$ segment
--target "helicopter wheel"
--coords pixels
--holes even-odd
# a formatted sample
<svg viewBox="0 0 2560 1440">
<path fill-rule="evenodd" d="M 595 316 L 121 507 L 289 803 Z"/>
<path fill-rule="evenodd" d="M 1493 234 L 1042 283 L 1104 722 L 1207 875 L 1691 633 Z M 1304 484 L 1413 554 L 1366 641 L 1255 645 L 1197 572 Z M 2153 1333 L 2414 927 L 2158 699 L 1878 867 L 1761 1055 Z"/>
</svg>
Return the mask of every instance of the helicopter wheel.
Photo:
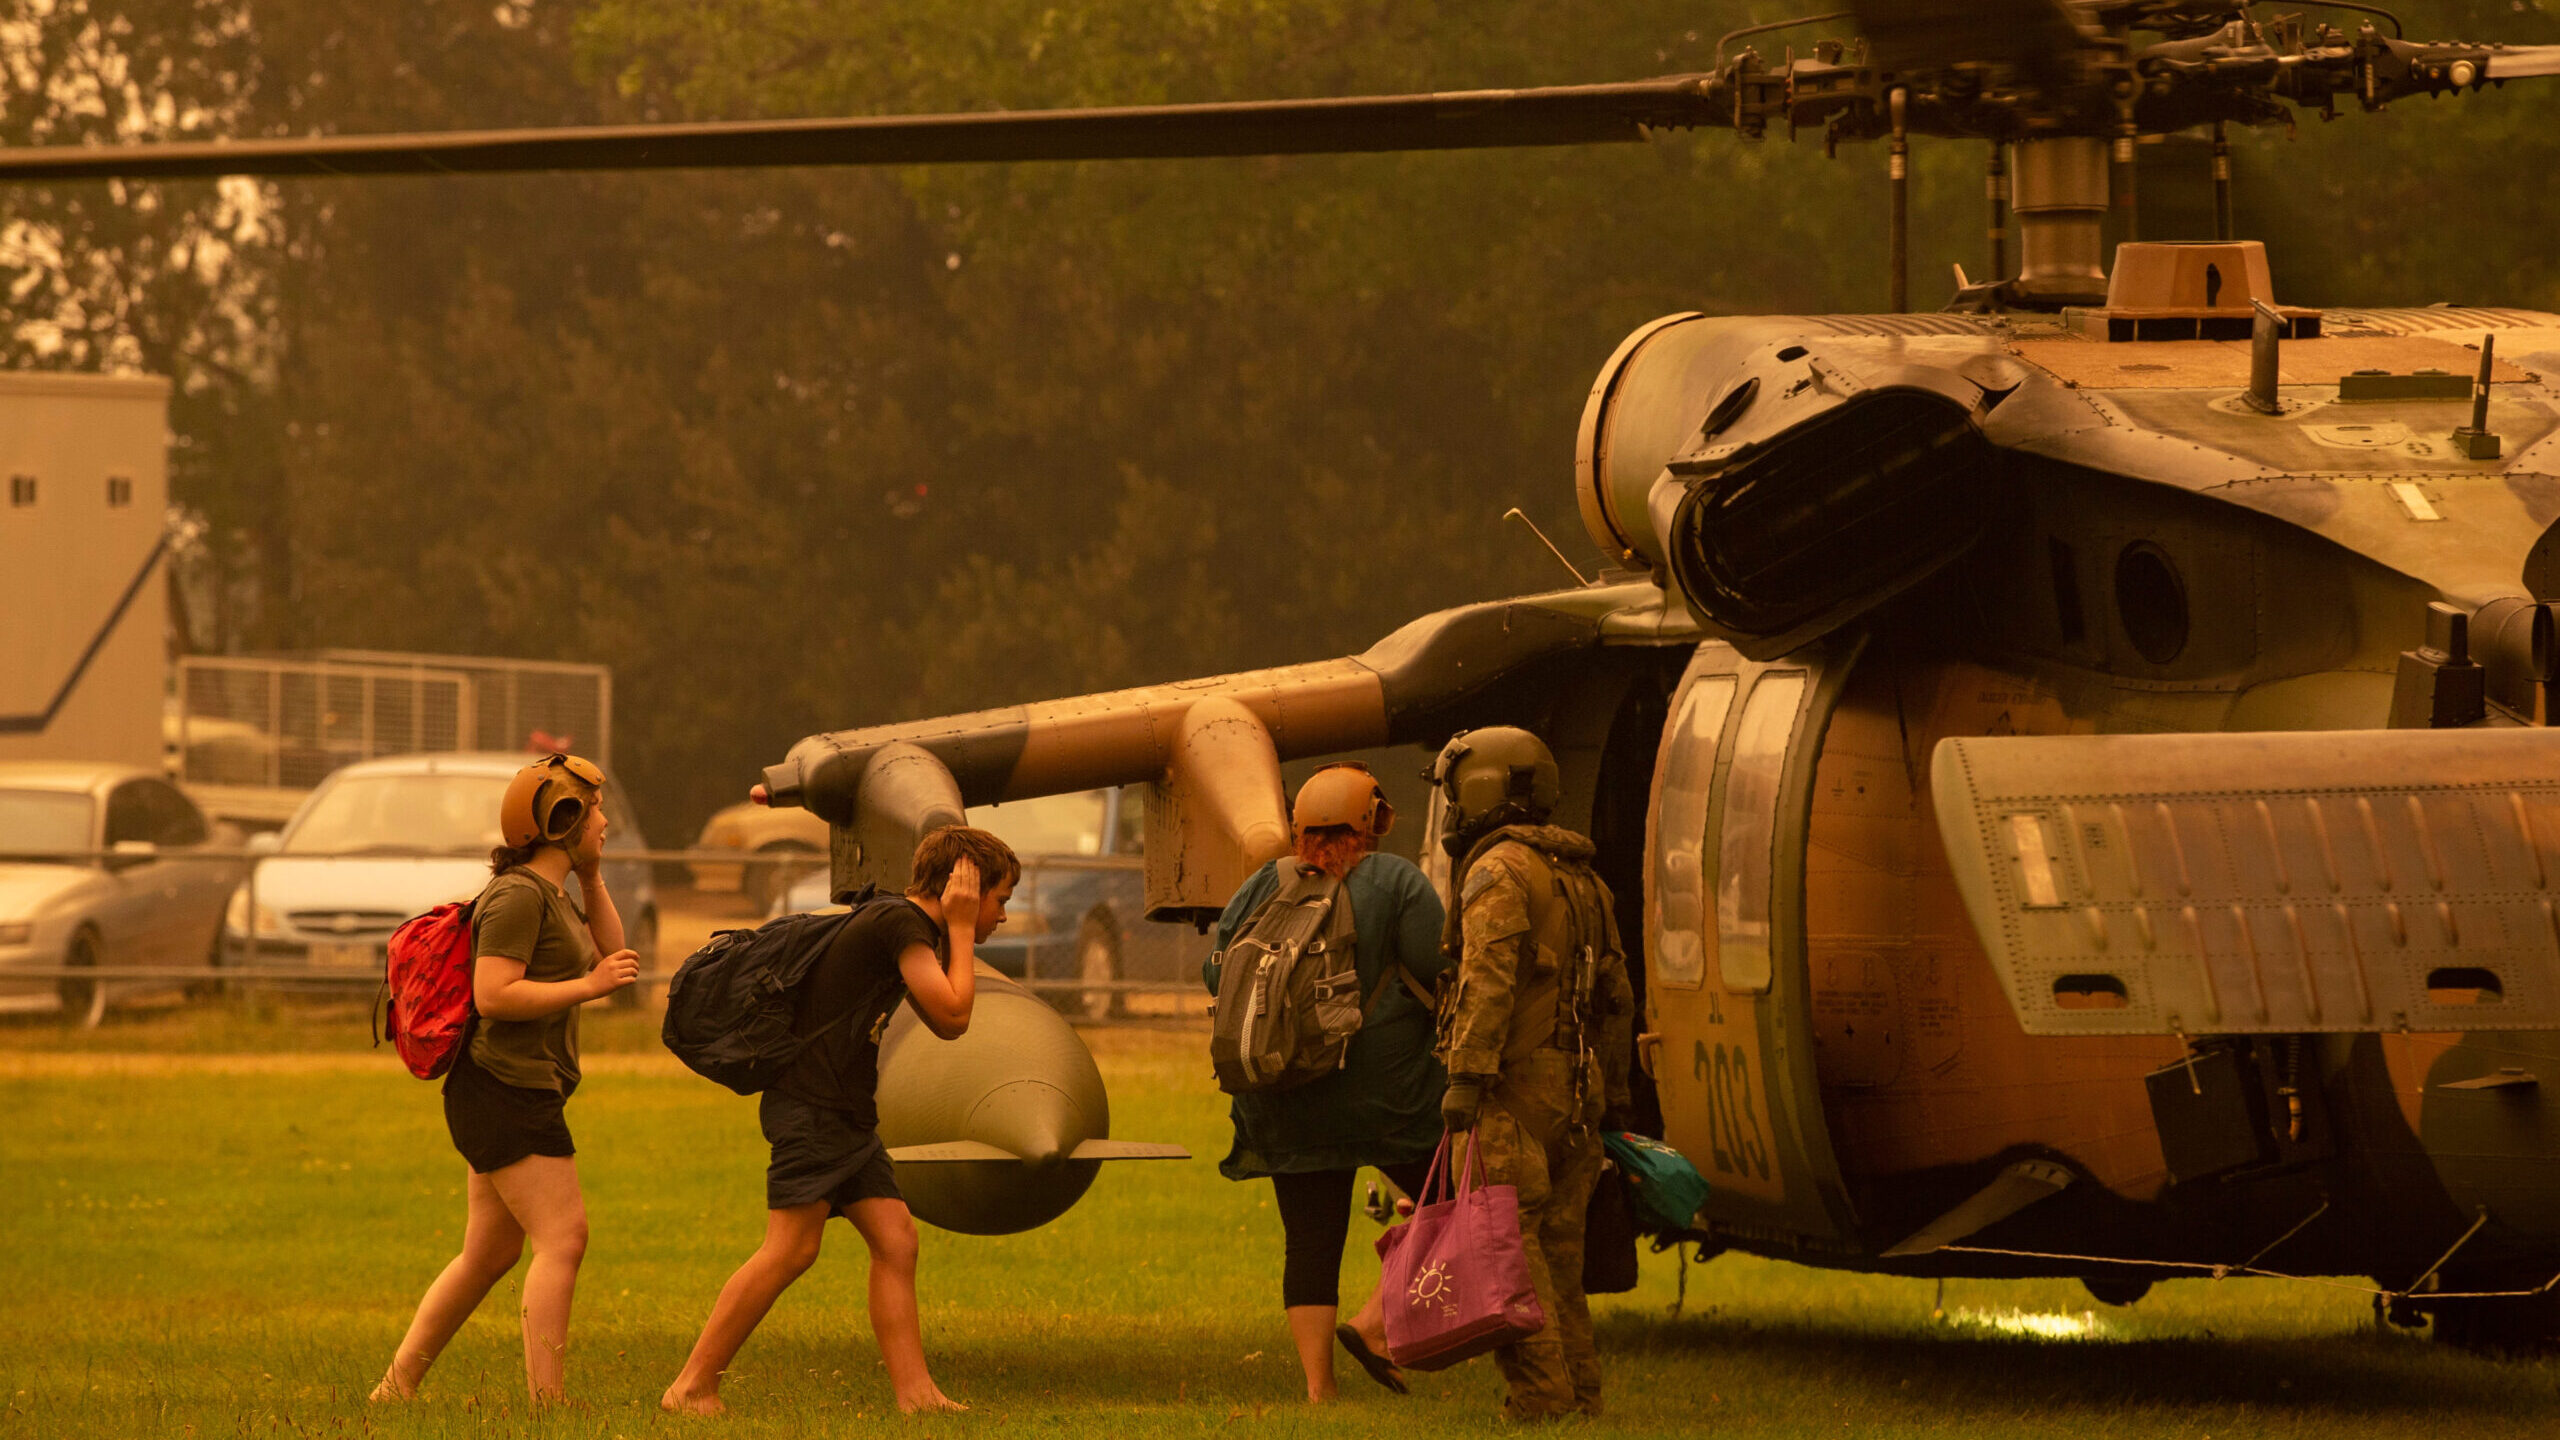
<svg viewBox="0 0 2560 1440">
<path fill-rule="evenodd" d="M 2116 1276 L 2082 1277 L 2082 1284 L 2091 1296 L 2102 1303 L 2118 1307 L 2131 1306 L 2146 1296 L 2154 1284 L 2148 1278 Z"/>
<path fill-rule="evenodd" d="M 2560 1298 L 2547 1294 L 2444 1302 L 2429 1307 L 2432 1339 L 2462 1350 L 2497 1356 L 2523 1356 L 2547 1354 L 2560 1349 Z"/>
</svg>

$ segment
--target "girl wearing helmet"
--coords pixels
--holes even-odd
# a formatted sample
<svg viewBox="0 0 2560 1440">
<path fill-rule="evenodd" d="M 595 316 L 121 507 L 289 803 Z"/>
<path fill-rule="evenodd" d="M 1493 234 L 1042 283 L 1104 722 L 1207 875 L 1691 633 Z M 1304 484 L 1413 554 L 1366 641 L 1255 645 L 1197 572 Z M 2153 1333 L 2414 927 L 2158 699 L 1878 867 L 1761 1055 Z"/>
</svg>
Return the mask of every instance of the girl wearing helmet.
<svg viewBox="0 0 2560 1440">
<path fill-rule="evenodd" d="M 1220 1171 L 1232 1180 L 1270 1177 L 1285 1235 L 1282 1297 L 1311 1403 L 1335 1396 L 1334 1344 L 1337 1338 L 1372 1377 L 1399 1394 L 1406 1390 L 1399 1371 L 1388 1362 L 1377 1294 L 1347 1323 L 1338 1324 L 1339 1273 L 1358 1167 L 1375 1165 L 1409 1195 L 1419 1191 L 1441 1134 L 1439 1109 L 1446 1076 L 1433 1054 L 1434 1016 L 1407 986 L 1431 987 L 1448 966 L 1437 945 L 1444 909 L 1426 878 L 1410 861 L 1375 851 L 1394 818 L 1373 774 L 1356 763 L 1321 768 L 1299 789 L 1292 816 L 1296 855 L 1264 865 L 1241 886 L 1219 919 L 1219 952 L 1280 886 L 1280 864 L 1305 864 L 1343 879 L 1339 902 L 1351 905 L 1362 994 L 1377 996 L 1339 1071 L 1286 1091 L 1239 1094 L 1231 1101 L 1236 1140 Z M 1214 953 L 1202 970 L 1212 994 L 1219 988 L 1219 961 Z"/>
<path fill-rule="evenodd" d="M 501 803 L 501 845 L 491 852 L 492 877 L 474 904 L 473 1030 L 445 1078 L 444 1105 L 450 1137 L 468 1165 L 466 1224 L 461 1249 L 431 1284 L 373 1399 L 409 1399 L 444 1346 L 531 1242 L 533 1258 L 522 1285 L 522 1321 L 528 1382 L 535 1403 L 555 1402 L 563 1395 L 567 1325 L 588 1227 L 563 1106 L 579 1081 L 577 1009 L 635 982 L 639 963 L 599 874 L 607 828 L 600 769 L 577 756 L 549 755 L 518 772 Z"/>
</svg>

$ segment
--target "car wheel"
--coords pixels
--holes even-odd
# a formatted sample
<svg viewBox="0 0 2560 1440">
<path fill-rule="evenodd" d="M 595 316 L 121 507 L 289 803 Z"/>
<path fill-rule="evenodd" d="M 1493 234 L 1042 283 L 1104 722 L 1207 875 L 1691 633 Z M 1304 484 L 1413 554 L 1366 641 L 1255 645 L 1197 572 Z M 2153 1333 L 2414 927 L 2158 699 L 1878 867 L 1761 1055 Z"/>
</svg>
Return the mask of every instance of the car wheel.
<svg viewBox="0 0 2560 1440">
<path fill-rule="evenodd" d="M 653 909 L 644 911 L 636 924 L 626 935 L 627 946 L 637 952 L 642 980 L 615 992 L 610 1003 L 617 1008 L 638 1009 L 648 1001 L 649 979 L 656 969 L 659 923 L 656 913 Z"/>
<path fill-rule="evenodd" d="M 1091 982 L 1113 982 L 1120 976 L 1120 944 L 1116 928 L 1106 914 L 1098 911 L 1087 916 L 1080 927 L 1075 952 L 1077 980 Z M 1090 1020 L 1103 1020 L 1123 1014 L 1122 996 L 1114 989 L 1096 989 L 1067 992 L 1065 1008 L 1072 1014 Z"/>
<path fill-rule="evenodd" d="M 103 1021 L 106 1007 L 106 985 L 97 978 L 66 978 L 58 982 L 60 1013 L 64 1022 L 94 1029 Z M 67 969 L 95 972 L 101 963 L 98 938 L 93 931 L 83 929 L 75 934 L 66 952 L 64 963 Z"/>
<path fill-rule="evenodd" d="M 191 1000 L 200 1000 L 219 996 L 223 983 L 219 973 L 225 961 L 226 935 L 223 925 L 217 922 L 206 953 L 207 977 L 188 983 L 184 988 L 184 995 Z"/>
<path fill-rule="evenodd" d="M 759 914 L 770 911 L 798 879 L 815 868 L 808 862 L 783 858 L 795 855 L 815 856 L 819 853 L 815 848 L 799 841 L 776 841 L 761 847 L 753 853 L 767 859 L 767 863 L 749 863 L 742 887 Z"/>
</svg>

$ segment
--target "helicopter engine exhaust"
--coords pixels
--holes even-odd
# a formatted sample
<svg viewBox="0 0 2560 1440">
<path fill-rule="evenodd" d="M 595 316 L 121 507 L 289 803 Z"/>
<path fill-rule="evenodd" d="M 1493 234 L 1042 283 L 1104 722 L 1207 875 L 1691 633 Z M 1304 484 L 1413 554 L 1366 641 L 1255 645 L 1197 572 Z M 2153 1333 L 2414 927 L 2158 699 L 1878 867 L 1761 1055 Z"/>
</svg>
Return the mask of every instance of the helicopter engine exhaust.
<svg viewBox="0 0 2560 1440">
<path fill-rule="evenodd" d="M 1991 450 L 1976 427 L 1970 407 L 1934 391 L 1904 387 L 1856 396 L 1751 453 L 1673 461 L 1656 501 L 1671 506 L 1664 532 L 1672 571 L 1689 602 L 1749 654 L 1779 654 L 1922 579 L 1970 545 L 1978 532 L 1982 483 L 1990 470 Z"/>
<path fill-rule="evenodd" d="M 1675 315 L 1635 333 L 1605 367 L 1585 415 L 1579 476 L 1583 514 L 1595 540 L 1674 585 L 1691 608 L 1754 659 L 1774 657 L 1835 628 L 1928 576 L 1972 545 L 2000 471 L 2000 451 L 1983 436 L 1980 417 L 2016 383 L 2012 377 L 1891 359 L 1803 337 L 1807 322 L 1758 317 L 1734 322 Z"/>
</svg>

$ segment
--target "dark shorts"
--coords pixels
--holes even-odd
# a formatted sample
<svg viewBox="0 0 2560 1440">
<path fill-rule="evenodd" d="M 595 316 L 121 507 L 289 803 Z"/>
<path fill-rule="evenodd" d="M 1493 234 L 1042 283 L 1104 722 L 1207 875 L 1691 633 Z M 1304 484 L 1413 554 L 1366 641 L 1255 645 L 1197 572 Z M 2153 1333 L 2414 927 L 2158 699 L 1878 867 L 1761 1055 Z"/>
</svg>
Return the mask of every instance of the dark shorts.
<svg viewBox="0 0 2560 1440">
<path fill-rule="evenodd" d="M 760 1098 L 759 1121 L 772 1150 L 767 1182 L 768 1208 L 777 1210 L 824 1202 L 837 1211 L 864 1199 L 904 1199 L 896 1183 L 893 1164 L 875 1132 L 858 1127 L 844 1113 L 814 1105 L 776 1090 L 766 1090 Z"/>
<path fill-rule="evenodd" d="M 467 1041 L 457 1054 L 444 1082 L 443 1104 L 451 1141 L 475 1174 L 489 1174 L 531 1156 L 571 1157 L 576 1152 L 564 1118 L 566 1093 L 508 1085 L 472 1062 Z"/>
</svg>

